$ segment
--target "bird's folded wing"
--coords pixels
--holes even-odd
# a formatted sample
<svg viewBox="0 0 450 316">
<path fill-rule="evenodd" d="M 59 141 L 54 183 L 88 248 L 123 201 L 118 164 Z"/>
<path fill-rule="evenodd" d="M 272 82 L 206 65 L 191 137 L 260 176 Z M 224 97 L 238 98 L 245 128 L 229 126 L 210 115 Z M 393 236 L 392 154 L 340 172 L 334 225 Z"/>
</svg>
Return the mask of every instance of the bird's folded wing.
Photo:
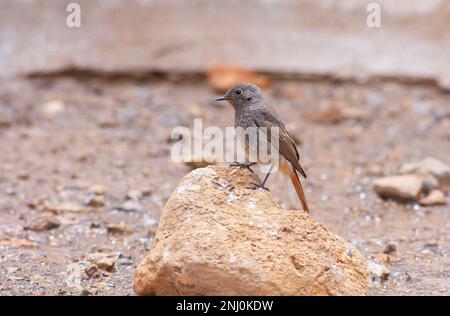
<svg viewBox="0 0 450 316">
<path fill-rule="evenodd" d="M 284 156 L 293 166 L 296 170 L 306 178 L 306 174 L 303 169 L 299 163 L 299 154 L 294 141 L 292 137 L 286 129 L 283 123 L 275 117 L 272 113 L 268 112 L 259 112 L 258 115 L 254 115 L 254 123 L 257 128 L 264 127 L 267 129 L 267 141 L 271 143 L 271 127 L 279 127 L 279 143 L 278 145 L 280 154 Z"/>
</svg>

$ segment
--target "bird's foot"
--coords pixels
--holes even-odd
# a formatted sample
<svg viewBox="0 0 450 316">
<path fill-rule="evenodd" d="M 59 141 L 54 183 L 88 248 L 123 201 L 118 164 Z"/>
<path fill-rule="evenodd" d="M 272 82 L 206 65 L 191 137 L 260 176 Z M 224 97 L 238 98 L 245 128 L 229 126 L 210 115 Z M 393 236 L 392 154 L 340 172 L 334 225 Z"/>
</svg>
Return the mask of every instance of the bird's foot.
<svg viewBox="0 0 450 316">
<path fill-rule="evenodd" d="M 266 187 L 265 187 L 263 183 L 258 184 L 253 182 L 250 183 L 254 186 L 250 188 L 256 190 L 261 189 L 262 189 L 269 192 L 271 191 Z"/>
<path fill-rule="evenodd" d="M 238 167 L 242 169 L 247 169 L 251 171 L 251 172 L 255 172 L 251 169 L 251 166 L 258 164 L 255 162 L 250 162 L 244 163 L 234 162 L 229 165 L 233 167 Z"/>
</svg>

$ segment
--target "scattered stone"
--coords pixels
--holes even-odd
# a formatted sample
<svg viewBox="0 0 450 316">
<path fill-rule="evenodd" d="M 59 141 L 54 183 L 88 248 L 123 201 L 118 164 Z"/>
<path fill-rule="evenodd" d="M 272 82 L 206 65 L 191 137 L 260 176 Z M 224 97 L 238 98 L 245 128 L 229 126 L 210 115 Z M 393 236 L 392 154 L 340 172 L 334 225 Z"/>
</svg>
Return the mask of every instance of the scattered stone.
<svg viewBox="0 0 450 316">
<path fill-rule="evenodd" d="M 329 123 L 336 124 L 341 122 L 346 119 L 355 119 L 359 120 L 367 118 L 367 113 L 360 109 L 347 107 L 340 105 L 332 105 L 323 111 L 312 113 L 306 116 L 306 119 L 310 121 L 322 123 Z"/>
<path fill-rule="evenodd" d="M 216 163 L 213 163 L 202 160 L 203 161 L 185 161 L 185 164 L 191 168 L 192 169 L 203 168 L 210 165 L 214 165 Z"/>
<path fill-rule="evenodd" d="M 406 282 L 412 282 L 413 280 L 413 279 L 409 273 L 405 272 L 403 274 L 402 272 L 401 278 Z"/>
<path fill-rule="evenodd" d="M 114 161 L 114 166 L 116 166 L 118 168 L 124 168 L 126 165 L 124 160 L 119 159 Z"/>
<path fill-rule="evenodd" d="M 106 288 L 108 285 L 108 284 L 103 282 L 99 282 L 91 285 L 90 290 L 89 290 L 92 295 L 94 295 L 98 294 L 99 290 Z"/>
<path fill-rule="evenodd" d="M 42 205 L 43 201 L 39 199 L 33 199 L 35 200 L 31 200 L 27 201 L 27 205 L 30 209 L 34 209 L 37 208 L 37 207 Z"/>
<path fill-rule="evenodd" d="M 432 242 L 425 243 L 422 248 L 423 250 L 430 251 L 437 253 L 439 249 L 439 244 L 436 242 Z"/>
<path fill-rule="evenodd" d="M 13 274 L 17 272 L 18 270 L 19 272 L 19 268 L 17 267 L 7 267 L 6 270 L 8 274 Z"/>
<path fill-rule="evenodd" d="M 383 264 L 379 264 L 371 261 L 369 261 L 367 265 L 367 270 L 370 274 L 370 278 L 373 282 L 378 280 L 382 282 L 386 281 L 389 277 L 390 273 L 389 269 Z"/>
<path fill-rule="evenodd" d="M 102 225 L 98 222 L 93 222 L 90 224 L 90 228 L 95 229 L 100 228 Z"/>
<path fill-rule="evenodd" d="M 97 264 L 92 264 L 87 267 L 86 267 L 84 271 L 88 277 L 93 278 L 97 278 L 103 275 L 102 271 L 98 266 Z"/>
<path fill-rule="evenodd" d="M 12 126 L 13 124 L 13 122 L 9 119 L 0 116 L 0 129 L 3 128 L 8 128 Z"/>
<path fill-rule="evenodd" d="M 400 168 L 400 173 L 405 174 L 409 174 L 414 173 L 424 175 L 430 174 L 434 176 L 441 182 L 448 182 L 450 179 L 450 166 L 443 162 L 437 159 L 430 157 L 428 157 L 416 163 L 405 164 Z"/>
<path fill-rule="evenodd" d="M 366 173 L 367 175 L 376 176 L 380 176 L 384 175 L 384 170 L 382 166 L 378 165 L 372 165 L 367 168 Z"/>
<path fill-rule="evenodd" d="M 16 173 L 16 175 L 17 179 L 22 180 L 28 180 L 29 178 L 29 174 L 27 172 L 23 171 L 20 171 Z"/>
<path fill-rule="evenodd" d="M 75 262 L 71 263 L 67 266 L 65 284 L 69 287 L 71 292 L 73 292 L 78 295 L 80 295 L 83 293 L 84 289 L 81 284 L 82 278 L 82 270 L 79 264 Z"/>
<path fill-rule="evenodd" d="M 184 158 L 184 163 L 192 169 L 203 168 L 210 165 L 215 165 L 218 163 L 215 161 L 215 157 L 210 156 L 202 154 L 197 156 L 195 153 L 190 156 Z"/>
<path fill-rule="evenodd" d="M 423 181 L 420 177 L 413 175 L 400 175 L 398 176 L 394 176 L 379 178 L 374 181 L 374 190 L 380 197 L 385 198 L 390 198 L 403 201 L 417 201 L 420 193 L 423 187 Z"/>
<path fill-rule="evenodd" d="M 344 120 L 345 119 L 364 120 L 368 118 L 368 113 L 364 110 L 358 108 L 352 107 L 342 107 L 341 109 Z"/>
<path fill-rule="evenodd" d="M 35 242 L 26 239 L 22 239 L 13 237 L 8 237 L 4 239 L 0 239 L 0 246 L 5 246 L 17 248 L 37 248 L 38 244 Z"/>
<path fill-rule="evenodd" d="M 370 254 L 370 258 L 374 260 L 375 261 L 382 262 L 383 264 L 387 264 L 391 263 L 392 259 L 392 256 L 388 254 L 384 253 L 376 253 L 371 255 Z"/>
<path fill-rule="evenodd" d="M 11 195 L 16 195 L 17 193 L 15 189 L 11 187 L 5 189 L 5 194 L 9 195 L 13 196 Z"/>
<path fill-rule="evenodd" d="M 50 230 L 56 228 L 60 226 L 60 222 L 57 217 L 51 214 L 45 213 L 37 216 L 32 220 L 30 224 L 24 226 L 24 229 L 29 230 L 37 231 L 38 232 Z"/>
<path fill-rule="evenodd" d="M 90 164 L 95 162 L 95 158 L 93 154 L 91 153 L 78 153 L 76 156 L 76 160 L 81 163 L 86 163 Z M 77 173 L 73 173 L 69 176 L 71 176 L 71 178 L 76 179 L 78 178 L 78 174 Z"/>
<path fill-rule="evenodd" d="M 98 268 L 104 271 L 109 271 L 113 270 L 114 267 L 117 260 L 120 255 L 119 253 L 110 253 L 97 252 L 89 254 L 89 260 L 94 264 L 98 266 Z M 95 272 L 95 268 L 91 268 L 94 272 Z"/>
<path fill-rule="evenodd" d="M 145 186 L 142 190 L 142 194 L 143 196 L 147 196 L 151 195 L 154 190 L 155 189 L 149 186 L 146 187 Z"/>
<path fill-rule="evenodd" d="M 148 168 L 144 168 L 142 171 L 142 175 L 145 177 L 149 177 L 151 174 L 150 170 Z"/>
<path fill-rule="evenodd" d="M 208 85 L 215 91 L 219 93 L 223 93 L 227 91 L 236 85 L 244 82 L 249 83 L 255 84 L 261 88 L 265 88 L 271 85 L 270 79 L 266 76 L 256 73 L 247 69 L 229 66 L 217 66 L 208 70 L 207 76 L 208 78 Z"/>
<path fill-rule="evenodd" d="M 97 123 L 99 127 L 104 128 L 115 128 L 119 126 L 119 122 L 116 117 L 110 116 L 103 116 L 105 117 L 100 117 L 97 119 Z"/>
<path fill-rule="evenodd" d="M 107 226 L 107 232 L 113 234 L 128 234 L 132 232 L 132 231 L 131 227 L 125 224 L 110 224 L 108 225 Z"/>
<path fill-rule="evenodd" d="M 257 176 L 250 171 L 226 166 L 215 166 L 194 170 L 183 178 L 164 208 L 150 253 L 138 267 L 134 279 L 134 291 L 140 295 L 361 295 L 368 294 L 368 286 L 365 260 L 353 246 L 338 236 L 329 232 L 323 225 L 313 220 L 308 214 L 295 210 L 281 209 L 268 191 L 248 189 L 251 182 L 258 182 Z"/>
<path fill-rule="evenodd" d="M 116 260 L 117 259 L 109 257 L 106 257 L 99 259 L 96 263 L 99 268 L 106 271 L 110 271 L 114 268 Z"/>
<path fill-rule="evenodd" d="M 116 210 L 126 212 L 138 212 L 143 210 L 143 208 L 141 204 L 137 202 L 131 200 L 127 200 L 120 206 L 113 208 Z"/>
<path fill-rule="evenodd" d="M 391 242 L 392 243 L 388 243 L 384 249 L 383 252 L 385 254 L 391 255 L 396 253 L 397 249 L 396 244 Z"/>
<path fill-rule="evenodd" d="M 42 112 L 45 116 L 50 117 L 54 117 L 65 111 L 65 104 L 63 100 L 53 100 L 44 104 L 42 108 Z"/>
<path fill-rule="evenodd" d="M 131 256 L 126 256 L 121 254 L 118 259 L 116 263 L 116 266 L 121 267 L 125 267 L 132 266 L 133 264 L 133 260 Z"/>
<path fill-rule="evenodd" d="M 87 197 L 84 203 L 85 205 L 95 207 L 101 207 L 105 206 L 105 201 L 103 196 L 95 195 L 91 195 Z"/>
<path fill-rule="evenodd" d="M 52 212 L 57 214 L 65 212 L 71 212 L 78 213 L 87 212 L 91 210 L 91 209 L 82 205 L 77 204 L 69 202 L 63 202 L 65 203 L 57 204 L 53 204 L 45 203 L 44 206 L 44 210 L 47 211 Z"/>
<path fill-rule="evenodd" d="M 139 201 L 142 197 L 142 192 L 141 192 L 138 190 L 129 190 L 126 195 L 126 199 L 132 200 L 135 201 Z"/>
<path fill-rule="evenodd" d="M 96 195 L 104 195 L 106 191 L 105 187 L 101 185 L 94 185 L 90 187 L 90 191 Z"/>
<path fill-rule="evenodd" d="M 447 199 L 443 192 L 439 190 L 432 190 L 426 197 L 422 198 L 419 202 L 422 206 L 428 206 L 443 205 L 447 204 Z"/>
</svg>

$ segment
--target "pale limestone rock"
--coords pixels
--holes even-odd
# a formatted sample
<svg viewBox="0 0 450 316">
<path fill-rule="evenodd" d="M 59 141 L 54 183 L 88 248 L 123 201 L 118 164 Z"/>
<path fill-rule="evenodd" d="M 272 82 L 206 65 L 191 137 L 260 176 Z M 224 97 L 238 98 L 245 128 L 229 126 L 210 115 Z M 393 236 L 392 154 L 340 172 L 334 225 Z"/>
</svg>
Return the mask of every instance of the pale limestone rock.
<svg viewBox="0 0 450 316">
<path fill-rule="evenodd" d="M 405 174 L 409 174 L 413 173 L 423 175 L 431 175 L 437 178 L 441 182 L 448 182 L 450 179 L 450 166 L 443 162 L 439 160 L 432 157 L 428 157 L 418 162 L 405 164 L 400 168 L 400 173 Z"/>
<path fill-rule="evenodd" d="M 423 180 L 421 177 L 414 175 L 400 175 L 398 176 L 392 176 L 380 178 L 374 181 L 374 190 L 380 197 L 385 198 L 390 198 L 400 200 L 418 200 L 420 194 L 423 187 Z"/>
<path fill-rule="evenodd" d="M 433 190 L 425 197 L 420 200 L 420 204 L 424 206 L 444 205 L 448 202 L 447 201 L 446 197 L 442 191 L 438 190 Z"/>
<path fill-rule="evenodd" d="M 212 166 L 193 171 L 183 178 L 165 206 L 160 221 L 152 250 L 135 271 L 134 290 L 138 295 L 363 295 L 368 294 L 368 278 L 365 261 L 355 248 L 340 237 L 331 233 L 321 224 L 302 211 L 281 209 L 267 191 L 249 189 L 251 183 L 259 180 L 249 171 L 231 167 Z"/>
<path fill-rule="evenodd" d="M 390 273 L 389 269 L 383 264 L 376 263 L 371 261 L 369 261 L 367 265 L 367 270 L 369 271 L 372 282 L 373 281 L 379 280 L 380 281 L 385 281 L 389 278 Z"/>
</svg>

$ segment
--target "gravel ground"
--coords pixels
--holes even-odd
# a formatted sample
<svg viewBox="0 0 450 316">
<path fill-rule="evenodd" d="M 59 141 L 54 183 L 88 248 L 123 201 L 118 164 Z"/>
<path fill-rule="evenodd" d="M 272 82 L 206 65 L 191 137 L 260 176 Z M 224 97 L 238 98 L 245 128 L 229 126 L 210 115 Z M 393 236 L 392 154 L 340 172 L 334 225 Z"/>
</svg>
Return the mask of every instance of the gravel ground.
<svg viewBox="0 0 450 316">
<path fill-rule="evenodd" d="M 202 118 L 205 126 L 227 127 L 233 125 L 233 112 L 230 106 L 212 101 L 216 95 L 202 78 L 160 78 L 138 79 L 79 76 L 52 76 L 2 81 L 0 90 L 0 295 L 133 295 L 132 284 L 133 270 L 150 248 L 161 210 L 180 179 L 190 170 L 189 166 L 171 161 L 169 135 L 174 126 L 192 126 L 194 118 Z M 395 175 L 402 164 L 417 161 L 430 156 L 449 163 L 450 111 L 450 95 L 431 85 L 388 82 L 355 83 L 317 81 L 313 82 L 282 80 L 264 92 L 275 100 L 279 112 L 298 139 L 302 162 L 309 176 L 306 186 L 313 217 L 354 244 L 368 258 L 373 254 L 389 253 L 389 263 L 384 263 L 390 273 L 386 280 L 371 280 L 373 295 L 449 295 L 449 206 L 422 207 L 415 203 L 405 204 L 380 199 L 373 190 L 372 181 L 382 175 Z M 299 208 L 298 201 L 287 179 L 275 174 L 267 183 L 273 195 L 284 207 Z M 333 118 L 334 123 L 311 120 L 329 106 L 352 109 L 343 117 Z"/>
</svg>

